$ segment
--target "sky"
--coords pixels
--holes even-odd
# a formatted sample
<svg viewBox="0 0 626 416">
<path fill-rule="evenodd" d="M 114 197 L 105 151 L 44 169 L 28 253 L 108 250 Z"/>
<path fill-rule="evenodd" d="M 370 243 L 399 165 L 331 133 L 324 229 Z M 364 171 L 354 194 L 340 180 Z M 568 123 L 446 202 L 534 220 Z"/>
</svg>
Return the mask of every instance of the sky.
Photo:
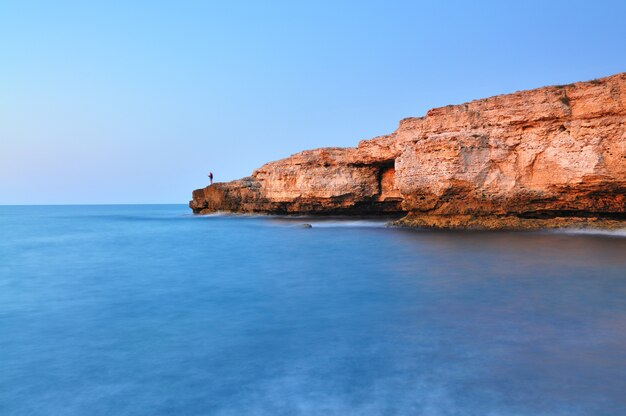
<svg viewBox="0 0 626 416">
<path fill-rule="evenodd" d="M 626 71 L 626 1 L 616 1 L 283 1 L 59 1 L 0 0 L 0 204 L 187 203 L 193 190 L 207 185 L 207 172 L 212 171 L 217 182 L 248 176 L 257 167 L 305 149 L 328 146 L 354 146 L 361 140 L 392 132 L 401 118 L 423 115 L 428 109 L 519 90 L 592 79 Z"/>
</svg>

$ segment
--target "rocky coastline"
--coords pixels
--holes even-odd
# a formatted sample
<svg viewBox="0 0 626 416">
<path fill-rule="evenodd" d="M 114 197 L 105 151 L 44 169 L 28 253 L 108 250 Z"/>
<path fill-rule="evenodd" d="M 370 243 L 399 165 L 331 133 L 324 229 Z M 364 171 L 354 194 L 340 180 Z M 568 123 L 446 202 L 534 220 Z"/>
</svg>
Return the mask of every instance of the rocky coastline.
<svg viewBox="0 0 626 416">
<path fill-rule="evenodd" d="M 404 216 L 393 225 L 414 227 L 477 229 L 535 229 L 561 227 L 608 228 L 626 228 L 626 72 L 601 79 L 517 92 L 429 110 L 424 117 L 402 119 L 396 132 L 357 143 L 356 148 L 324 148 L 304 151 L 287 158 L 265 164 L 248 177 L 195 190 L 189 205 L 196 215 L 220 211 L 246 213 L 363 216 Z"/>
</svg>

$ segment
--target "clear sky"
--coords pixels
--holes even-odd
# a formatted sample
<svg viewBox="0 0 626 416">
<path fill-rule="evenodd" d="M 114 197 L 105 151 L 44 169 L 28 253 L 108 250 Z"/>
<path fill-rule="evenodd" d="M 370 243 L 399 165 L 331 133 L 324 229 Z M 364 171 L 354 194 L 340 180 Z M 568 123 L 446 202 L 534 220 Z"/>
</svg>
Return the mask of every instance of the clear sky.
<svg viewBox="0 0 626 416">
<path fill-rule="evenodd" d="M 56 1 L 0 0 L 0 204 L 125 203 L 187 203 L 192 190 L 206 185 L 209 169 L 219 182 L 249 175 L 256 167 L 307 148 L 356 145 L 357 141 L 394 131 L 400 118 L 423 115 L 427 109 L 517 90 L 590 79 L 626 71 L 626 1 L 336 1 L 219 1 Z"/>
</svg>

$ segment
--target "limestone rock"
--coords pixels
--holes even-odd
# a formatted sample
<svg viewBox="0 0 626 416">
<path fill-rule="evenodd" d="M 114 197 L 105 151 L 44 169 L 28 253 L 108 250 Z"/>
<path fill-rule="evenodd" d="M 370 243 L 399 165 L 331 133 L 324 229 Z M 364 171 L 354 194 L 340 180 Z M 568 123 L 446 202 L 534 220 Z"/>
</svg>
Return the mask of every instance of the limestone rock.
<svg viewBox="0 0 626 416">
<path fill-rule="evenodd" d="M 491 228 L 505 227 L 529 219 L 570 218 L 605 218 L 616 220 L 626 219 L 626 72 L 603 79 L 518 92 L 430 110 L 424 117 L 404 119 L 392 134 L 360 142 L 356 148 L 326 148 L 304 151 L 285 159 L 269 163 L 256 170 L 251 177 L 227 183 L 220 183 L 194 191 L 190 206 L 196 214 L 220 211 L 276 213 L 373 215 L 399 213 L 408 214 L 406 223 L 423 226 L 466 227 L 470 224 L 480 227 L 481 220 Z"/>
</svg>

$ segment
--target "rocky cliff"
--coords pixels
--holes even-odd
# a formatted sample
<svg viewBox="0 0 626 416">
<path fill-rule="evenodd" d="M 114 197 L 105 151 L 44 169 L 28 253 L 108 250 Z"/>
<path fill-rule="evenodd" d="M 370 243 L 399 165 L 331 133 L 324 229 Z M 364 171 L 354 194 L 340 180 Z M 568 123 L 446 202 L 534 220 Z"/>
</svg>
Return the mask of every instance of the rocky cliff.
<svg viewBox="0 0 626 416">
<path fill-rule="evenodd" d="M 249 177 L 228 183 L 219 183 L 194 191 L 190 206 L 196 214 L 223 211 L 287 214 L 336 214 L 359 215 L 406 214 L 401 223 L 407 225 L 444 227 L 523 228 L 626 219 L 626 72 L 602 79 L 525 91 L 429 110 L 424 117 L 404 119 L 392 134 L 360 142 L 356 148 L 325 148 L 305 151 L 261 167 Z"/>
</svg>

